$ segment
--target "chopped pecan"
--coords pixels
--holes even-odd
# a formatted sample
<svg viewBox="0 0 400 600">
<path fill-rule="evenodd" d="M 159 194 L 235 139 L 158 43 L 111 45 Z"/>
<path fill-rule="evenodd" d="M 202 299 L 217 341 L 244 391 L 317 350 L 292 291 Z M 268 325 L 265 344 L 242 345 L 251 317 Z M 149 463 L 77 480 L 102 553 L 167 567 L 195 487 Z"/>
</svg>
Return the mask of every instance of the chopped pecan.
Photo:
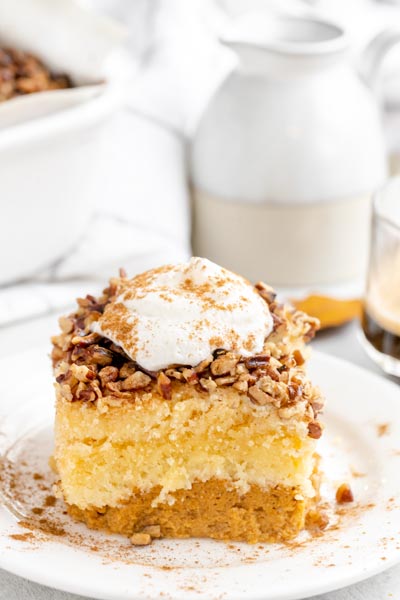
<svg viewBox="0 0 400 600">
<path fill-rule="evenodd" d="M 276 382 L 269 377 L 265 376 L 259 379 L 258 384 L 261 389 L 268 394 L 274 398 L 274 400 L 283 400 L 287 398 L 287 389 L 286 385 L 280 382 Z"/>
<path fill-rule="evenodd" d="M 96 373 L 91 369 L 89 369 L 86 365 L 82 365 L 72 364 L 70 370 L 72 374 L 78 381 L 82 382 L 86 382 L 93 381 L 96 377 Z"/>
<path fill-rule="evenodd" d="M 249 386 L 254 384 L 257 382 L 258 378 L 254 372 L 252 373 L 245 374 L 239 377 L 242 380 L 244 380 L 248 382 Z"/>
<path fill-rule="evenodd" d="M 186 368 L 182 370 L 182 375 L 186 382 L 190 384 L 196 384 L 198 381 L 198 376 L 194 369 L 188 369 Z"/>
<path fill-rule="evenodd" d="M 224 377 L 219 377 L 215 379 L 217 386 L 221 386 L 232 385 L 236 380 L 237 379 L 233 376 L 222 376 Z"/>
<path fill-rule="evenodd" d="M 309 437 L 314 439 L 318 439 L 321 437 L 322 433 L 322 428 L 319 422 L 315 421 L 310 421 L 308 424 L 308 435 Z"/>
<path fill-rule="evenodd" d="M 278 382 L 279 380 L 280 382 L 280 374 L 276 367 L 273 367 L 269 365 L 267 365 L 266 368 L 266 374 L 273 380 Z"/>
<path fill-rule="evenodd" d="M 110 281 L 108 288 L 106 288 L 103 292 L 108 298 L 109 299 L 115 298 L 117 294 L 119 283 L 119 282 L 116 278 L 112 278 Z"/>
<path fill-rule="evenodd" d="M 61 348 L 54 346 L 51 352 L 51 358 L 53 367 L 54 367 L 65 358 L 64 350 L 63 352 Z"/>
<path fill-rule="evenodd" d="M 290 419 L 292 416 L 292 409 L 289 407 L 278 408 L 278 416 L 282 419 Z"/>
<path fill-rule="evenodd" d="M 265 366 L 269 363 L 271 357 L 268 355 L 256 355 L 249 358 L 245 359 L 245 364 L 248 369 L 253 369 Z"/>
<path fill-rule="evenodd" d="M 124 399 L 131 399 L 131 395 L 130 392 L 125 391 L 121 391 L 122 381 L 117 381 L 115 382 L 108 382 L 105 387 L 111 394 L 113 396 Z"/>
<path fill-rule="evenodd" d="M 338 488 L 336 492 L 336 500 L 337 504 L 350 503 L 354 501 L 354 496 L 352 491 L 348 483 L 342 483 Z"/>
<path fill-rule="evenodd" d="M 61 397 L 68 401 L 74 401 L 74 397 L 70 387 L 68 384 L 65 384 L 61 383 L 59 387 L 59 392 Z"/>
<path fill-rule="evenodd" d="M 150 534 L 146 533 L 135 533 L 131 536 L 130 540 L 133 546 L 145 546 L 151 544 L 152 539 Z"/>
<path fill-rule="evenodd" d="M 302 390 L 303 392 L 302 386 L 296 383 L 290 383 L 288 386 L 288 390 L 289 398 L 291 402 L 295 402 L 296 400 L 302 396 Z"/>
<path fill-rule="evenodd" d="M 87 388 L 79 391 L 75 396 L 76 399 L 82 401 L 91 402 L 95 401 L 97 396 L 96 395 L 95 390 L 90 387 Z"/>
<path fill-rule="evenodd" d="M 84 327 L 85 331 L 90 331 L 90 326 L 91 328 L 92 323 L 98 321 L 101 316 L 101 313 L 97 311 L 92 311 L 85 317 L 84 322 Z"/>
<path fill-rule="evenodd" d="M 98 345 L 93 345 L 86 348 L 75 347 L 73 351 L 72 356 L 73 360 L 75 360 L 75 356 L 83 360 L 85 364 L 96 364 L 100 366 L 106 366 L 111 364 L 113 360 L 113 353 L 109 350 L 105 348 Z"/>
<path fill-rule="evenodd" d="M 71 376 L 72 375 L 70 370 L 67 370 L 67 371 L 56 376 L 56 382 L 60 384 L 67 382 L 68 380 Z"/>
<path fill-rule="evenodd" d="M 271 356 L 269 363 L 270 366 L 278 370 L 282 367 L 282 363 L 281 360 L 274 356 Z"/>
<path fill-rule="evenodd" d="M 145 388 L 151 381 L 150 377 L 144 373 L 140 371 L 136 371 L 136 372 L 129 376 L 124 380 L 122 381 L 121 390 L 136 390 Z"/>
<path fill-rule="evenodd" d="M 166 370 L 165 373 L 167 376 L 167 377 L 175 379 L 180 381 L 184 379 L 182 372 L 181 372 L 176 369 L 171 368 Z"/>
<path fill-rule="evenodd" d="M 70 346 L 70 342 L 72 338 L 72 334 L 60 334 L 62 335 L 52 336 L 50 341 L 54 344 L 53 345 L 60 349 L 64 352 L 68 350 Z"/>
<path fill-rule="evenodd" d="M 314 318 L 308 317 L 308 328 L 306 332 L 303 336 L 304 341 L 307 342 L 313 339 L 320 326 L 319 320 Z"/>
<path fill-rule="evenodd" d="M 305 524 L 306 529 L 312 532 L 317 532 L 325 530 L 329 523 L 329 518 L 328 514 L 324 511 L 320 509 L 316 510 L 317 509 L 312 509 L 307 512 Z"/>
<path fill-rule="evenodd" d="M 311 401 L 310 403 L 313 413 L 315 419 L 322 410 L 324 405 L 322 401 Z"/>
<path fill-rule="evenodd" d="M 126 378 L 135 373 L 136 369 L 135 363 L 130 361 L 130 362 L 123 363 L 125 364 L 120 368 L 119 372 L 119 376 L 122 378 Z"/>
<path fill-rule="evenodd" d="M 119 375 L 119 373 L 118 368 L 117 368 L 113 366 L 107 366 L 103 368 L 102 368 L 99 373 L 99 377 L 102 385 L 104 386 L 109 382 L 113 382 L 117 380 Z"/>
<path fill-rule="evenodd" d="M 160 393 L 164 399 L 169 400 L 171 399 L 172 395 L 172 391 L 171 380 L 162 372 L 161 371 L 158 375 L 157 380 L 157 385 Z"/>
<path fill-rule="evenodd" d="M 248 370 L 246 366 L 243 362 L 239 362 L 236 366 L 236 374 L 240 376 L 241 375 L 248 374 Z"/>
<path fill-rule="evenodd" d="M 101 312 L 101 314 L 104 310 L 105 302 L 102 303 L 98 301 L 95 297 L 89 294 L 84 298 L 79 298 L 78 297 L 77 302 L 80 307 L 85 309 L 89 311 L 95 310 Z"/>
<path fill-rule="evenodd" d="M 273 323 L 273 330 L 276 331 L 280 330 L 284 327 L 286 327 L 285 322 L 282 318 L 277 315 L 276 313 L 272 312 L 271 315 L 272 315 Z"/>
<path fill-rule="evenodd" d="M 78 315 L 73 317 L 74 323 L 74 329 L 73 331 L 75 335 L 79 335 L 84 336 L 87 332 L 86 326 L 85 323 L 87 317 L 83 315 L 78 316 Z"/>
<path fill-rule="evenodd" d="M 127 360 L 129 360 L 126 354 L 122 348 L 118 345 L 114 343 L 111 343 L 109 347 L 109 350 L 114 353 L 118 354 L 122 356 Z"/>
<path fill-rule="evenodd" d="M 62 316 L 58 320 L 60 328 L 63 333 L 68 334 L 72 332 L 74 328 L 74 323 L 72 319 L 68 317 Z"/>
<path fill-rule="evenodd" d="M 247 392 L 248 390 L 248 382 L 244 380 L 240 380 L 240 379 L 233 383 L 232 387 L 236 389 L 241 392 Z"/>
<path fill-rule="evenodd" d="M 297 365 L 300 366 L 304 364 L 305 363 L 305 359 L 300 350 L 299 349 L 295 349 L 293 353 L 293 357 L 296 362 Z"/>
<path fill-rule="evenodd" d="M 157 539 L 161 537 L 161 529 L 159 525 L 148 525 L 143 528 L 141 533 L 145 533 L 151 536 L 152 539 Z"/>
<path fill-rule="evenodd" d="M 214 376 L 225 375 L 229 373 L 233 374 L 235 368 L 240 358 L 232 353 L 226 353 L 217 357 L 211 364 L 211 372 Z"/>
<path fill-rule="evenodd" d="M 292 356 L 285 356 L 281 358 L 281 362 L 283 363 L 278 369 L 281 373 L 283 369 L 284 370 L 291 369 L 297 366 L 296 359 Z"/>
<path fill-rule="evenodd" d="M 120 269 L 119 267 L 119 277 L 122 279 L 127 278 L 127 273 L 125 269 L 121 267 Z"/>
<path fill-rule="evenodd" d="M 248 394 L 253 403 L 262 406 L 266 405 L 272 402 L 273 400 L 271 396 L 261 390 L 261 389 L 254 385 L 248 389 Z"/>
<path fill-rule="evenodd" d="M 276 294 L 273 288 L 262 282 L 259 282 L 255 284 L 255 288 L 256 288 L 260 296 L 269 304 L 270 304 L 275 301 L 276 295 Z"/>
<path fill-rule="evenodd" d="M 283 370 L 285 371 L 280 372 L 280 381 L 283 383 L 288 384 L 289 380 L 289 371 L 287 370 Z"/>
<path fill-rule="evenodd" d="M 87 347 L 100 341 L 101 337 L 99 334 L 93 332 L 87 335 L 83 336 L 75 336 L 71 339 L 71 343 L 75 346 L 83 347 Z"/>
<path fill-rule="evenodd" d="M 194 369 L 196 373 L 203 373 L 209 366 L 212 362 L 213 360 L 213 356 L 211 355 L 205 359 L 198 364 Z"/>
<path fill-rule="evenodd" d="M 114 393 L 120 393 L 121 391 L 122 381 L 108 381 L 105 386 L 107 390 L 109 390 Z"/>
<path fill-rule="evenodd" d="M 199 382 L 201 387 L 206 391 L 210 393 L 214 391 L 217 387 L 217 385 L 215 381 L 211 378 L 200 378 Z"/>
</svg>

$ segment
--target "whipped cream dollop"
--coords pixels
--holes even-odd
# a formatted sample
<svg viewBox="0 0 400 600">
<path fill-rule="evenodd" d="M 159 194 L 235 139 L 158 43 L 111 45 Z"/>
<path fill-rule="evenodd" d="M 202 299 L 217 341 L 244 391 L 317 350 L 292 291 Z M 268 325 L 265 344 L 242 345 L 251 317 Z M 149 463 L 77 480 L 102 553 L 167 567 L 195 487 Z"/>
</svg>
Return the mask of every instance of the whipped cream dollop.
<svg viewBox="0 0 400 600">
<path fill-rule="evenodd" d="M 93 330 L 122 347 L 128 356 L 146 370 L 155 371 L 174 364 L 195 366 L 217 349 L 223 349 L 248 356 L 261 352 L 266 338 L 273 329 L 273 321 L 267 304 L 247 280 L 203 258 L 192 258 L 188 263 L 164 266 L 147 272 L 130 279 L 122 279 L 117 297 L 107 305 L 101 318 L 92 326 Z"/>
</svg>

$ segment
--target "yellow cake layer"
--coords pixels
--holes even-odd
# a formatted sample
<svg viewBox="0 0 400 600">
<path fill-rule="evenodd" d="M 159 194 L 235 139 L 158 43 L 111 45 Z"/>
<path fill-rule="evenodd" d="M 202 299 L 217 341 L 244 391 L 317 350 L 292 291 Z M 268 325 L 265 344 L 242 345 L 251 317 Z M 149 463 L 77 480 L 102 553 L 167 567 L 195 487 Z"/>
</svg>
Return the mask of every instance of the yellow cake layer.
<svg viewBox="0 0 400 600">
<path fill-rule="evenodd" d="M 93 507 L 116 506 L 131 496 L 134 489 L 147 492 L 158 486 L 160 491 L 151 504 L 174 502 L 173 492 L 182 489 L 190 489 L 194 482 L 203 482 L 213 479 L 230 481 L 233 489 L 244 495 L 252 484 L 264 488 L 278 484 L 299 489 L 306 498 L 315 494 L 310 480 L 314 465 L 315 440 L 308 437 L 304 409 L 299 403 L 281 419 L 276 408 L 255 405 L 243 394 L 232 388 L 219 388 L 212 394 L 201 392 L 186 384 L 175 386 L 172 399 L 167 401 L 154 392 L 150 394 L 137 393 L 132 397 L 133 401 L 115 405 L 65 401 L 59 397 L 57 402 L 55 458 L 65 501 L 82 509 Z"/>
</svg>

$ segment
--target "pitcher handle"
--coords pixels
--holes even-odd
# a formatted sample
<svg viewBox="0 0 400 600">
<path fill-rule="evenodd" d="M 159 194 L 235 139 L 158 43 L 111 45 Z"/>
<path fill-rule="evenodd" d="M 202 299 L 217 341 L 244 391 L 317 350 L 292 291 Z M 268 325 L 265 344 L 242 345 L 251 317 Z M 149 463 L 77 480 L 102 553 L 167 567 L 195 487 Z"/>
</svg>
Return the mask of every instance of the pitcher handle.
<svg viewBox="0 0 400 600">
<path fill-rule="evenodd" d="M 390 28 L 382 31 L 373 38 L 366 47 L 362 55 L 359 70 L 362 78 L 374 91 L 379 92 L 380 72 L 382 64 L 387 54 L 400 40 L 400 28 Z"/>
</svg>

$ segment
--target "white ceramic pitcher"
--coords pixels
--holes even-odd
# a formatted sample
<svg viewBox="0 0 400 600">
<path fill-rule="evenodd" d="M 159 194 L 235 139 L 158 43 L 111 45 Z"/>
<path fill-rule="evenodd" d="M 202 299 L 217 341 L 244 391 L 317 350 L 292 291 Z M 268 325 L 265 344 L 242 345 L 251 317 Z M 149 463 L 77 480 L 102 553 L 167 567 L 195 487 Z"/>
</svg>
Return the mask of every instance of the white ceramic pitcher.
<svg viewBox="0 0 400 600">
<path fill-rule="evenodd" d="M 194 251 L 256 280 L 262 278 L 278 286 L 307 286 L 361 281 L 366 267 L 369 241 L 370 195 L 388 174 L 379 106 L 368 79 L 376 80 L 380 62 L 388 49 L 400 39 L 400 32 L 385 32 L 373 41 L 366 52 L 361 75 L 352 66 L 348 57 L 349 40 L 341 27 L 328 22 L 307 18 L 275 17 L 253 14 L 240 18 L 231 28 L 222 41 L 236 52 L 239 58 L 238 67 L 224 82 L 212 99 L 199 124 L 191 146 L 190 160 L 194 202 Z"/>
</svg>

